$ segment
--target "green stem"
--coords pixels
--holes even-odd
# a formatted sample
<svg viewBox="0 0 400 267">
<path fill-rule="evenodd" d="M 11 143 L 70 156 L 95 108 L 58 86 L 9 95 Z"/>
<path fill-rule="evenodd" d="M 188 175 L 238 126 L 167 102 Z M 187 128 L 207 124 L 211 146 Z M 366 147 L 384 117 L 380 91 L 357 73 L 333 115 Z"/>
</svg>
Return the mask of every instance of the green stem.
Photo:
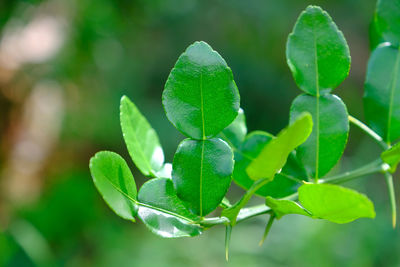
<svg viewBox="0 0 400 267">
<path fill-rule="evenodd" d="M 352 171 L 346 172 L 342 174 L 319 180 L 319 183 L 341 183 L 345 182 L 370 174 L 383 172 L 386 173 L 390 167 L 386 163 L 382 163 L 380 159 L 378 159 L 366 165 Z M 264 178 L 260 180 L 255 182 L 251 188 L 246 193 L 242 198 L 235 206 L 238 207 L 240 206 L 240 211 L 236 219 L 236 223 L 246 220 L 250 218 L 254 217 L 271 212 L 271 209 L 267 206 L 263 204 L 246 208 L 243 208 L 251 197 L 260 187 L 264 185 L 266 181 Z M 210 227 L 223 224 L 225 225 L 230 222 L 228 218 L 224 217 L 215 217 L 213 218 L 208 218 L 201 220 L 200 224 L 206 227 Z M 283 199 L 292 200 L 296 200 L 298 196 L 297 192 Z"/>
<path fill-rule="evenodd" d="M 341 183 L 349 181 L 358 178 L 358 177 L 367 175 L 380 172 L 384 172 L 388 170 L 389 166 L 381 161 L 382 160 L 378 159 L 368 164 L 354 170 L 346 172 L 342 174 L 337 175 L 323 179 L 320 180 L 319 183 Z"/>
<path fill-rule="evenodd" d="M 395 194 L 393 182 L 393 178 L 391 174 L 388 172 L 386 172 L 384 173 L 388 188 L 388 190 L 390 201 L 392 212 L 392 225 L 394 229 L 396 226 L 397 211 L 396 204 Z"/>
<path fill-rule="evenodd" d="M 374 131 L 366 125 L 354 117 L 350 115 L 349 114 L 348 118 L 351 123 L 358 127 L 373 139 L 385 150 L 389 148 L 388 144 L 385 143 L 381 136 L 380 136 Z"/>
<path fill-rule="evenodd" d="M 229 257 L 229 247 L 231 236 L 232 230 L 232 226 L 230 225 L 226 225 L 225 242 L 225 251 L 226 261 L 228 261 Z"/>
</svg>

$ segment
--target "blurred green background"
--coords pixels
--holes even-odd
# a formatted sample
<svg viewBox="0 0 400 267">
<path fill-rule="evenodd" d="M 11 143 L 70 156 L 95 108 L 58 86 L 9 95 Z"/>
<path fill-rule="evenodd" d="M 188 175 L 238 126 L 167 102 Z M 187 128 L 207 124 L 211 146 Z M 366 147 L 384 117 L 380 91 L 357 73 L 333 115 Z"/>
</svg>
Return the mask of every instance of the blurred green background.
<svg viewBox="0 0 400 267">
<path fill-rule="evenodd" d="M 119 98 L 125 94 L 132 99 L 158 132 L 169 163 L 182 136 L 166 119 L 161 103 L 161 95 L 165 81 L 178 56 L 195 40 L 204 40 L 222 55 L 232 69 L 241 95 L 241 105 L 246 114 L 249 130 L 265 130 L 275 134 L 288 123 L 290 102 L 301 92 L 295 85 L 285 59 L 285 42 L 300 12 L 309 4 L 319 5 L 328 11 L 344 34 L 350 46 L 352 65 L 349 78 L 335 91 L 345 102 L 351 114 L 363 120 L 362 94 L 366 65 L 369 54 L 368 29 L 376 2 L 369 0 L 304 1 L 296 0 L 130 0 L 68 0 L 28 0 L 24 1 L 0 0 L 0 266 L 330 266 L 400 266 L 400 230 L 392 230 L 387 190 L 382 176 L 361 179 L 347 184 L 367 194 L 375 202 L 377 213 L 376 220 L 362 219 L 344 226 L 294 215 L 286 216 L 273 226 L 269 237 L 262 247 L 258 247 L 268 216 L 261 216 L 239 224 L 233 231 L 229 263 L 224 258 L 224 227 L 216 227 L 199 237 L 173 240 L 162 239 L 150 233 L 141 222 L 134 224 L 119 218 L 110 210 L 95 189 L 88 170 L 88 159 L 99 150 L 117 151 L 127 160 L 139 185 L 146 180 L 132 164 L 124 145 L 119 124 Z M 351 128 L 350 140 L 343 159 L 332 172 L 347 171 L 373 159 L 380 149 L 357 129 Z M 237 198 L 244 192 L 232 184 L 231 198 Z M 394 185 L 399 192 L 398 178 Z"/>
</svg>

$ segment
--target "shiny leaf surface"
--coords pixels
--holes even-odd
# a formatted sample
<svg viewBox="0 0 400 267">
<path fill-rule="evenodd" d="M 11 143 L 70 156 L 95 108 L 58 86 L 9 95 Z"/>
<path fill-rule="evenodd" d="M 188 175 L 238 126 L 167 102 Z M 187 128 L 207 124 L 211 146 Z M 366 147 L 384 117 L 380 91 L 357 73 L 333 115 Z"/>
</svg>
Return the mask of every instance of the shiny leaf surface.
<svg viewBox="0 0 400 267">
<path fill-rule="evenodd" d="M 280 173 L 276 174 L 273 180 L 259 189 L 255 194 L 262 196 L 270 196 L 278 198 L 284 197 L 296 192 L 298 187 L 302 180 L 307 180 L 307 175 L 304 169 L 298 161 L 293 151 L 289 156 L 285 165 Z M 273 137 L 273 136 L 268 133 L 260 131 L 256 131 L 249 134 L 244 141 L 239 150 L 235 151 L 235 163 L 233 177 L 235 182 L 246 190 L 249 189 L 254 182 L 247 174 L 246 169 L 251 162 L 260 152 Z"/>
<path fill-rule="evenodd" d="M 138 215 L 143 222 L 153 233 L 166 238 L 170 238 L 190 236 L 195 236 L 201 234 L 202 229 L 199 225 L 194 223 L 198 218 L 197 216 L 189 212 L 180 199 L 178 198 L 171 179 L 165 178 L 156 178 L 150 180 L 143 185 L 140 190 L 138 196 L 140 203 Z"/>
<path fill-rule="evenodd" d="M 302 113 L 289 126 L 281 131 L 278 135 L 265 145 L 265 146 L 260 152 L 252 161 L 246 169 L 247 173 L 251 179 L 256 180 L 263 178 L 268 178 L 272 180 L 274 176 L 285 164 L 289 155 L 294 149 L 305 141 L 311 133 L 313 124 L 311 116 L 309 113 Z"/>
<path fill-rule="evenodd" d="M 294 77 L 296 84 L 305 92 L 316 96 L 330 91 L 335 88 L 347 77 L 350 66 L 350 58 L 349 49 L 342 33 L 337 27 L 328 14 L 319 7 L 313 6 L 309 6 L 306 10 L 301 13 L 296 23 L 293 31 L 288 38 L 286 52 L 287 61 Z"/>
<path fill-rule="evenodd" d="M 97 189 L 107 204 L 116 214 L 125 219 L 135 221 L 134 217 L 137 213 L 137 204 L 136 200 L 137 194 L 136 184 L 127 164 L 124 159 L 114 152 L 104 151 L 96 153 L 91 159 L 89 166 L 94 183 Z"/>
<path fill-rule="evenodd" d="M 220 204 L 230 185 L 231 181 L 231 177 L 233 170 L 233 154 L 231 149 L 227 143 L 218 138 L 208 139 L 210 140 L 199 141 L 201 140 L 186 139 L 181 142 L 174 157 L 173 164 L 172 179 L 178 194 L 179 198 L 183 200 L 191 212 L 201 216 L 205 216 L 216 208 Z"/>
<path fill-rule="evenodd" d="M 234 81 L 231 70 L 227 65 L 223 58 L 205 42 L 195 42 L 180 56 L 169 76 L 162 96 L 163 104 L 168 118 L 176 128 L 189 137 L 203 140 L 217 135 L 235 119 L 238 113 L 240 104 L 238 90 Z"/>
<path fill-rule="evenodd" d="M 156 132 L 150 125 L 144 116 L 140 112 L 133 102 L 130 101 L 128 97 L 124 96 L 121 98 L 120 109 L 120 121 L 124 139 L 130 155 L 133 161 L 140 171 L 146 176 L 155 176 L 155 172 L 162 168 L 164 160 L 164 154 Z"/>
<path fill-rule="evenodd" d="M 325 175 L 339 160 L 345 148 L 347 141 L 349 129 L 348 113 L 345 105 L 337 96 L 328 94 L 318 98 L 304 94 L 299 96 L 293 101 L 290 112 L 290 120 L 293 121 L 302 113 L 307 111 L 312 114 L 313 122 L 313 130 L 309 138 L 301 145 L 297 149 L 297 156 L 311 176 L 319 178 Z"/>
<path fill-rule="evenodd" d="M 299 203 L 315 217 L 328 220 L 339 224 L 348 223 L 362 217 L 369 218 L 375 218 L 375 212 L 373 203 L 364 195 L 356 191 L 336 185 L 328 184 L 304 184 L 299 189 Z"/>
<path fill-rule="evenodd" d="M 386 45 L 380 46 L 373 51 L 369 60 L 368 65 L 365 86 L 364 105 L 365 111 L 365 115 L 368 125 L 381 136 L 386 141 L 390 142 L 394 141 L 400 137 L 400 54 L 399 49 Z"/>
<path fill-rule="evenodd" d="M 227 127 L 217 136 L 228 143 L 234 151 L 238 149 L 244 140 L 246 136 L 247 132 L 247 128 L 246 123 L 244 111 L 240 108 L 239 111 L 238 115 L 232 123 Z"/>
<path fill-rule="evenodd" d="M 376 8 L 375 21 L 377 33 L 384 41 L 389 42 L 396 46 L 400 46 L 400 0 L 378 0 Z"/>
<path fill-rule="evenodd" d="M 271 197 L 267 197 L 266 200 L 266 205 L 270 207 L 273 211 L 277 219 L 279 219 L 283 216 L 289 214 L 298 214 L 308 216 L 312 215 L 308 212 L 302 207 L 297 203 L 291 200 L 277 199 Z"/>
</svg>

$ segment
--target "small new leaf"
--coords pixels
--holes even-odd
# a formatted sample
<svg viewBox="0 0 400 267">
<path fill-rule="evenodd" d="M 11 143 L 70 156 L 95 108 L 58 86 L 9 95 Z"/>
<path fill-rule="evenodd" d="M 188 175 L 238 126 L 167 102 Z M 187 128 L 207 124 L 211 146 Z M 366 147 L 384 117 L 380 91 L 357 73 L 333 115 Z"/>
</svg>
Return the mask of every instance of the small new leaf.
<svg viewBox="0 0 400 267">
<path fill-rule="evenodd" d="M 283 216 L 289 214 L 298 214 L 307 216 L 311 217 L 311 213 L 306 210 L 297 203 L 291 200 L 280 199 L 276 199 L 271 197 L 267 197 L 266 200 L 266 205 L 270 207 L 273 211 L 277 219 L 279 219 Z"/>
<path fill-rule="evenodd" d="M 300 115 L 293 123 L 283 130 L 264 147 L 260 153 L 249 165 L 246 170 L 250 178 L 254 180 L 265 178 L 272 180 L 274 176 L 285 164 L 290 152 L 305 141 L 311 133 L 313 124 L 311 114 L 304 112 L 306 113 Z"/>
<path fill-rule="evenodd" d="M 389 149 L 383 152 L 381 155 L 382 160 L 386 163 L 390 165 L 390 172 L 394 173 L 396 170 L 397 166 L 400 162 L 400 143 L 397 143 Z"/>
<path fill-rule="evenodd" d="M 299 189 L 299 203 L 315 217 L 331 221 L 332 222 L 342 224 L 351 222 L 359 218 L 365 217 L 366 218 L 374 218 L 376 214 L 375 213 L 374 206 L 371 200 L 370 200 L 364 195 L 354 190 L 331 184 L 304 184 Z"/>
</svg>

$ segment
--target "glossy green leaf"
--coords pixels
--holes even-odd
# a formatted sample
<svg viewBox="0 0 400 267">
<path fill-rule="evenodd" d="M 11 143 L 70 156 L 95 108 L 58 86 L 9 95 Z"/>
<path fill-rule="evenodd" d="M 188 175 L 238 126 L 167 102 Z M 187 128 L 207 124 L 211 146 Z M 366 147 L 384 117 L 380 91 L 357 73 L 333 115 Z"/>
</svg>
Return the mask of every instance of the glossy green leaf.
<svg viewBox="0 0 400 267">
<path fill-rule="evenodd" d="M 138 200 L 140 201 L 138 215 L 143 222 L 153 233 L 166 238 L 170 238 L 190 236 L 195 236 L 201 234 L 202 230 L 202 227 L 195 223 L 199 218 L 195 215 L 189 212 L 182 202 L 178 197 L 174 188 L 172 180 L 167 178 L 156 178 L 148 181 L 141 187 L 138 196 Z"/>
<path fill-rule="evenodd" d="M 137 203 L 136 199 L 137 195 L 137 191 L 135 181 L 125 160 L 116 153 L 107 151 L 97 152 L 91 159 L 89 166 L 94 183 L 96 187 L 109 207 L 118 215 L 123 218 L 128 220 L 135 221 L 134 217 L 137 213 Z"/>
<path fill-rule="evenodd" d="M 179 197 L 183 200 L 191 212 L 201 216 L 205 216 L 216 208 L 220 204 L 230 185 L 234 162 L 232 150 L 227 143 L 218 138 L 214 138 L 207 140 L 200 140 L 186 139 L 181 142 L 174 157 L 173 164 L 172 178 Z"/>
<path fill-rule="evenodd" d="M 170 163 L 165 163 L 160 170 L 156 172 L 156 177 L 163 178 L 172 178 L 172 174 L 171 176 L 172 170 L 172 164 Z"/>
<path fill-rule="evenodd" d="M 365 86 L 364 105 L 367 124 L 383 138 L 386 142 L 392 142 L 400 137 L 400 54 L 399 49 L 386 45 L 381 45 L 373 51 L 368 63 Z"/>
<path fill-rule="evenodd" d="M 369 218 L 375 218 L 375 212 L 373 203 L 364 195 L 356 191 L 336 185 L 328 184 L 304 184 L 299 189 L 299 203 L 315 217 L 328 220 L 339 224 L 348 223 L 362 217 Z"/>
<path fill-rule="evenodd" d="M 246 171 L 251 179 L 256 180 L 263 178 L 268 178 L 272 180 L 274 176 L 285 164 L 289 155 L 294 149 L 305 141 L 311 133 L 313 125 L 312 119 L 310 113 L 302 113 L 288 127 L 284 129 L 264 147 L 258 155 L 252 161 L 247 168 Z"/>
<path fill-rule="evenodd" d="M 378 29 L 376 20 L 376 16 L 374 16 L 374 18 L 370 24 L 369 29 L 369 35 L 370 49 L 371 51 L 375 49 L 378 45 L 384 42 L 385 42 Z"/>
<path fill-rule="evenodd" d="M 240 108 L 239 111 L 238 115 L 233 122 L 220 133 L 217 137 L 221 138 L 222 139 L 228 143 L 234 151 L 238 149 L 244 140 L 246 136 L 247 132 L 247 128 L 246 123 L 244 111 Z"/>
<path fill-rule="evenodd" d="M 124 139 L 130 155 L 133 161 L 140 171 L 146 176 L 155 176 L 155 173 L 162 168 L 164 160 L 164 155 L 156 132 L 150 125 L 144 116 L 140 112 L 133 102 L 130 101 L 128 97 L 124 96 L 121 98 L 120 109 L 120 121 Z"/>
<path fill-rule="evenodd" d="M 342 33 L 337 27 L 328 14 L 319 7 L 315 6 L 309 6 L 306 10 L 301 13 L 296 23 L 293 31 L 288 38 L 286 51 L 287 61 L 297 84 L 303 91 L 312 95 L 319 95 L 330 91 L 335 88 L 347 77 L 350 67 L 350 58 L 349 49 Z"/>
<path fill-rule="evenodd" d="M 309 138 L 301 145 L 297 149 L 297 156 L 304 166 L 309 174 L 313 177 L 319 178 L 325 175 L 339 160 L 345 148 L 347 141 L 349 129 L 348 113 L 346 107 L 340 98 L 334 95 L 327 94 L 318 98 L 304 94 L 299 96 L 293 101 L 290 112 L 290 121 L 295 121 L 299 115 L 306 111 L 312 114 L 313 120 L 313 130 Z"/>
<path fill-rule="evenodd" d="M 259 189 L 255 194 L 262 196 L 271 196 L 277 198 L 281 198 L 287 196 L 296 192 L 302 180 L 307 180 L 307 175 L 304 169 L 298 161 L 293 151 L 289 156 L 285 165 L 280 173 L 276 174 L 273 180 Z M 244 141 L 239 150 L 235 150 L 235 162 L 233 176 L 235 183 L 247 190 L 249 189 L 254 182 L 247 174 L 246 169 L 251 162 L 261 151 L 265 146 L 273 137 L 273 136 L 268 133 L 260 131 L 254 131 L 247 136 Z"/>
<path fill-rule="evenodd" d="M 389 42 L 397 47 L 400 43 L 400 0 L 378 0 L 376 8 L 375 20 L 377 33 L 382 37 L 384 41 Z"/>
<path fill-rule="evenodd" d="M 389 149 L 385 151 L 381 154 L 381 157 L 383 161 L 391 166 L 391 168 L 390 170 L 393 174 L 396 170 L 397 166 L 400 162 L 400 143 L 397 143 Z"/>
<path fill-rule="evenodd" d="M 312 215 L 297 203 L 291 200 L 280 199 L 276 199 L 271 197 L 267 197 L 266 200 L 266 205 L 270 207 L 274 212 L 275 216 L 279 219 L 283 216 L 289 214 L 298 214 L 307 216 L 311 216 Z"/>
<path fill-rule="evenodd" d="M 196 139 L 206 139 L 217 135 L 235 119 L 239 111 L 240 103 L 238 90 L 234 81 L 231 69 L 229 68 L 223 58 L 205 42 L 196 42 L 187 48 L 187 49 L 179 58 L 171 72 L 166 83 L 162 98 L 165 111 L 168 118 L 176 128 L 189 137 Z"/>
</svg>

